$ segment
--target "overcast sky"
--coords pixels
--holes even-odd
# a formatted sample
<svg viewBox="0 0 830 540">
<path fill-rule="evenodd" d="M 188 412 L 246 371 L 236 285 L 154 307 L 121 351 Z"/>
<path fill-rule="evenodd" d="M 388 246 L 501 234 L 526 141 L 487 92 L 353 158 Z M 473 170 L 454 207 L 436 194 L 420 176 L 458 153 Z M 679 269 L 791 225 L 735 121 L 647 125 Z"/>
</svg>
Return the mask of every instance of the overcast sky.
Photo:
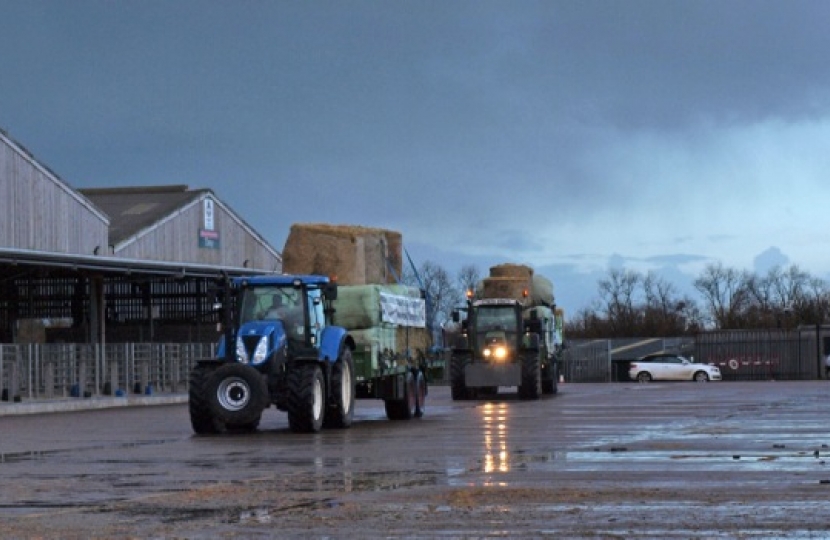
<svg viewBox="0 0 830 540">
<path fill-rule="evenodd" d="M 830 195 L 830 2 L 801 0 L 409 1 L 0 0 L 0 126 L 73 187 L 181 184 L 210 189 L 281 251 L 291 223 L 322 222 L 382 227 L 400 231 L 415 263 L 431 260 L 454 274 L 463 264 L 475 264 L 485 275 L 490 264 L 527 262 L 554 282 L 558 303 L 572 314 L 597 298 L 596 282 L 611 266 L 659 272 L 682 289 L 710 262 L 764 273 L 772 264 L 796 264 L 817 277 L 830 277 L 830 235 L 827 230 Z"/>
</svg>

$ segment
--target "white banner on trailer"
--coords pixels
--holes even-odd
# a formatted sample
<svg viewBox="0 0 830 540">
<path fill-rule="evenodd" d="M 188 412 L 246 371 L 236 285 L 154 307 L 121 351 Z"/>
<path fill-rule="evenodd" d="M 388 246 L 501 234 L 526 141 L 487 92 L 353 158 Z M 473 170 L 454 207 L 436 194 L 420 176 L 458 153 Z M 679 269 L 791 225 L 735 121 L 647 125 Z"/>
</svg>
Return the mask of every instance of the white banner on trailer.
<svg viewBox="0 0 830 540">
<path fill-rule="evenodd" d="M 380 292 L 381 314 L 381 321 L 404 326 L 424 328 L 426 325 L 426 311 L 424 299 L 401 296 Z"/>
</svg>

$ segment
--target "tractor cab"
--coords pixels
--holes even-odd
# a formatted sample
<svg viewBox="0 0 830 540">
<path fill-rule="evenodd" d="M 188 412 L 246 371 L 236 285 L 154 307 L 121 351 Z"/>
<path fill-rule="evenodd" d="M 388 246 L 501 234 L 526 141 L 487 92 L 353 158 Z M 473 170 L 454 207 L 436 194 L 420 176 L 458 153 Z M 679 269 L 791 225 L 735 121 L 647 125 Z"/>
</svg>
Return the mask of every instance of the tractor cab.
<svg viewBox="0 0 830 540">
<path fill-rule="evenodd" d="M 336 296 L 336 285 L 323 276 L 261 276 L 234 280 L 234 287 L 236 296 L 235 313 L 231 316 L 238 322 L 229 326 L 236 329 L 235 335 L 225 337 L 227 342 L 232 343 L 236 361 L 258 365 L 264 363 L 276 353 L 284 352 L 278 356 L 318 356 L 323 331 L 327 327 L 331 313 L 331 302 Z"/>
<path fill-rule="evenodd" d="M 504 361 L 510 358 L 514 358 L 521 342 L 523 326 L 522 321 L 521 305 L 517 301 L 498 299 L 472 301 L 468 313 L 467 329 L 470 346 L 473 350 L 478 351 L 477 357 L 485 361 L 494 362 Z"/>
</svg>

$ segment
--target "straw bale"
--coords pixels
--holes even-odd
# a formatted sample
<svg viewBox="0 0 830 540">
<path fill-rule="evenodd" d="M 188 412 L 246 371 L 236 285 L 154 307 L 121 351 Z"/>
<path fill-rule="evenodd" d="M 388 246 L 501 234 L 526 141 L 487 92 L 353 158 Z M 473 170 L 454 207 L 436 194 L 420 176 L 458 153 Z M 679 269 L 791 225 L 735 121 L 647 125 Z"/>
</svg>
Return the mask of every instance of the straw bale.
<svg viewBox="0 0 830 540">
<path fill-rule="evenodd" d="M 400 233 L 390 230 L 350 225 L 310 224 L 293 224 L 282 253 L 283 263 L 283 272 L 290 274 L 318 274 L 336 276 L 339 283 L 346 285 L 358 285 L 374 283 L 396 283 L 395 273 L 400 276 L 402 268 L 402 237 Z"/>
</svg>

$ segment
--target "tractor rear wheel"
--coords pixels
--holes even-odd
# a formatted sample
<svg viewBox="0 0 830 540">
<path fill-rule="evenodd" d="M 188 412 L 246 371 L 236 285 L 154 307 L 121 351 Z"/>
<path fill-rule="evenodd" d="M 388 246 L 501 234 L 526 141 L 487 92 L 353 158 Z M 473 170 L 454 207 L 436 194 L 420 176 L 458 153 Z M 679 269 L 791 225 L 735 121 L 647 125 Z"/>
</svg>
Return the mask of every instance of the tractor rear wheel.
<svg viewBox="0 0 830 540">
<path fill-rule="evenodd" d="M 519 395 L 521 399 L 529 400 L 538 399 L 541 392 L 541 366 L 538 353 L 527 352 L 522 360 L 522 382 L 519 388 Z"/>
<path fill-rule="evenodd" d="M 462 356 L 452 356 L 450 362 L 450 374 L 451 396 L 453 400 L 467 400 L 471 398 L 471 391 L 466 387 L 465 380 L 464 370 L 466 363 L 466 358 Z"/>
<path fill-rule="evenodd" d="M 325 381 L 320 367 L 315 364 L 302 364 L 289 367 L 287 409 L 289 425 L 293 432 L 318 432 L 322 428 L 325 412 Z"/>
<path fill-rule="evenodd" d="M 324 426 L 338 428 L 347 428 L 352 424 L 354 412 L 355 398 L 355 389 L 354 366 L 351 351 L 347 346 L 341 354 L 340 358 L 333 368 L 331 382 L 331 395 L 330 404 L 325 413 Z"/>
<path fill-rule="evenodd" d="M 546 371 L 546 376 L 543 376 L 542 385 L 542 394 L 556 394 L 558 391 L 558 377 L 559 377 L 557 364 L 554 360 Z"/>
</svg>

